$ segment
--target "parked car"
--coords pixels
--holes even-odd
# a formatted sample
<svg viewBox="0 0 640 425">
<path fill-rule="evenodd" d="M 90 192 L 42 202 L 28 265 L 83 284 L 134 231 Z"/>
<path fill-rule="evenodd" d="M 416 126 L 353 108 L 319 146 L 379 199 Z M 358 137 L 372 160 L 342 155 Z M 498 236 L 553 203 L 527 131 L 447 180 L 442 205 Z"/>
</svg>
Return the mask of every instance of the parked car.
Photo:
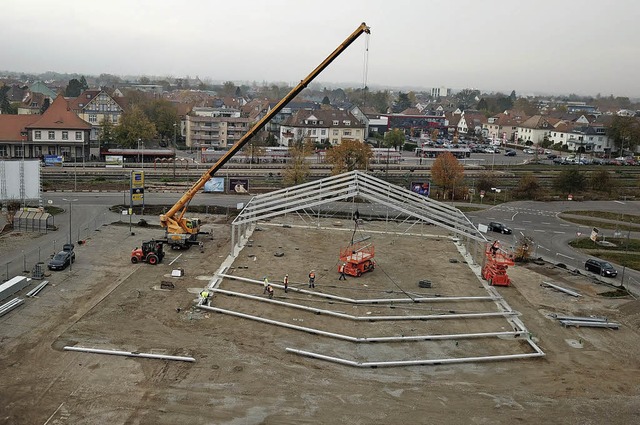
<svg viewBox="0 0 640 425">
<path fill-rule="evenodd" d="M 506 156 L 516 156 L 517 154 L 515 150 L 508 150 L 503 154 Z"/>
<path fill-rule="evenodd" d="M 547 154 L 547 159 L 549 159 L 553 160 L 559 157 L 557 156 L 559 155 L 553 154 L 549 154 L 548 156 Z"/>
<path fill-rule="evenodd" d="M 528 148 L 523 150 L 523 153 L 528 154 L 533 154 L 536 152 L 532 149 Z"/>
<path fill-rule="evenodd" d="M 49 270 L 63 270 L 75 261 L 76 254 L 75 253 L 73 244 L 66 244 L 63 246 L 63 250 L 54 255 L 49 261 L 48 266 Z"/>
<path fill-rule="evenodd" d="M 605 277 L 617 277 L 617 270 L 609 263 L 605 261 L 597 259 L 588 259 L 585 263 L 585 270 L 588 271 L 593 272 Z"/>
<path fill-rule="evenodd" d="M 503 224 L 498 222 L 490 222 L 488 225 L 488 229 L 494 232 L 496 232 L 504 234 L 511 234 L 512 230 Z"/>
</svg>

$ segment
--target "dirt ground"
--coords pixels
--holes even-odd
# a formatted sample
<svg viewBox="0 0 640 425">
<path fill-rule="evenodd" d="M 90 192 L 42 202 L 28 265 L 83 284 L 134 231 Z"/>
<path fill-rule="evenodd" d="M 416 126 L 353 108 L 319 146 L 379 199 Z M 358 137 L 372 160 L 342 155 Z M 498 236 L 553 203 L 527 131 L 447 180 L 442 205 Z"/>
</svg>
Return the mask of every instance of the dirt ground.
<svg viewBox="0 0 640 425">
<path fill-rule="evenodd" d="M 196 297 L 230 253 L 230 226 L 216 221 L 213 240 L 205 240 L 205 250 L 170 251 L 161 265 L 130 264 L 129 253 L 140 241 L 161 235 L 160 229 L 137 229 L 133 237 L 125 226 L 106 226 L 78 249 L 78 259 L 71 271 L 55 272 L 46 278 L 52 283 L 35 299 L 27 299 L 24 306 L 0 318 L 0 362 L 3 378 L 0 387 L 0 424 L 290 424 L 313 423 L 378 424 L 498 424 L 527 423 L 581 424 L 631 424 L 640 422 L 640 301 L 606 298 L 598 294 L 611 289 L 550 266 L 511 267 L 512 286 L 494 288 L 518 315 L 546 356 L 528 359 L 419 366 L 357 368 L 289 353 L 288 347 L 361 362 L 424 359 L 439 359 L 531 353 L 535 351 L 520 338 L 456 338 L 410 342 L 374 343 L 351 342 L 194 308 Z M 319 293 L 357 299 L 472 296 L 485 298 L 489 293 L 447 236 L 432 226 L 410 229 L 411 236 L 376 233 L 394 226 L 367 222 L 360 229 L 375 244 L 377 268 L 359 278 L 338 281 L 338 249 L 348 244 L 352 235 L 349 222 L 327 221 L 324 229 L 303 229 L 290 217 L 284 227 L 275 222 L 261 224 L 226 273 L 261 281 L 265 276 L 277 285 L 288 272 L 292 288 L 308 291 L 307 275 L 312 268 L 318 275 L 313 293 L 292 290 L 286 294 L 277 286 L 274 299 L 360 317 L 499 312 L 492 300 L 354 304 L 313 295 Z M 514 330 L 504 317 L 431 320 L 354 321 L 241 297 L 216 294 L 210 305 L 282 322 L 360 338 L 391 336 L 450 335 Z M 564 328 L 548 315 L 552 313 L 605 316 L 622 324 L 621 329 Z M 63 351 L 65 345 L 195 357 L 196 363 L 135 358 Z M 219 288 L 265 298 L 261 284 L 223 278 Z M 578 299 L 540 285 L 548 279 L 584 294 Z M 418 288 L 418 280 L 431 280 L 431 289 Z M 171 277 L 171 270 L 184 268 L 184 277 Z M 172 282 L 176 289 L 160 290 L 161 282 Z M 10 244 L 0 244 L 0 251 L 10 249 Z"/>
</svg>

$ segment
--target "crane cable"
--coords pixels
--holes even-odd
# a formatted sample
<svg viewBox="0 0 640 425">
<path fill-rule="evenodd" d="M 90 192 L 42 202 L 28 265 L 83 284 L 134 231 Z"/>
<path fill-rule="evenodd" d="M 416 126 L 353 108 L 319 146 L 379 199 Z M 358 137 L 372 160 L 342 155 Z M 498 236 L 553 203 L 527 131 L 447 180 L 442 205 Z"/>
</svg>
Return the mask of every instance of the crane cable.
<svg viewBox="0 0 640 425">
<path fill-rule="evenodd" d="M 369 49 L 370 34 L 368 32 L 365 36 L 365 47 L 363 61 L 363 108 L 366 107 L 366 97 L 367 93 L 368 73 Z"/>
</svg>

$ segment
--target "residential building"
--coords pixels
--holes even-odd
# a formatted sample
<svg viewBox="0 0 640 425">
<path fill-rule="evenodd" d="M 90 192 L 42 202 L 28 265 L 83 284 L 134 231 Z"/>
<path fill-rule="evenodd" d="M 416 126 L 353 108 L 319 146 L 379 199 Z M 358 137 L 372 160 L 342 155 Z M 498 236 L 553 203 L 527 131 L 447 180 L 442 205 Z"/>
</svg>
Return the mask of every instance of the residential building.
<svg viewBox="0 0 640 425">
<path fill-rule="evenodd" d="M 488 118 L 486 123 L 483 123 L 482 130 L 483 136 L 494 139 L 499 139 L 511 141 L 515 140 L 515 136 L 518 125 L 525 121 L 529 117 L 508 111 L 505 112 L 500 113 Z"/>
<path fill-rule="evenodd" d="M 431 96 L 435 98 L 440 97 L 446 97 L 450 94 L 450 89 L 444 87 L 441 87 L 437 88 L 432 88 L 431 91 Z"/>
<path fill-rule="evenodd" d="M 463 111 L 457 125 L 457 129 L 459 134 L 463 134 L 480 135 L 482 131 L 484 125 L 487 121 L 487 119 L 482 113 L 470 111 Z"/>
<path fill-rule="evenodd" d="M 67 101 L 63 96 L 59 95 L 42 115 L 0 115 L 0 157 L 9 158 L 40 158 L 45 155 L 61 155 L 68 161 L 78 161 L 89 156 L 88 142 L 91 125 L 80 118 L 71 110 Z"/>
<path fill-rule="evenodd" d="M 190 113 L 185 117 L 185 124 L 186 146 L 192 148 L 204 148 L 215 147 L 226 148 L 231 146 L 243 136 L 248 130 L 251 122 L 251 118 L 243 117 L 239 109 L 226 108 L 194 107 Z"/>
<path fill-rule="evenodd" d="M 543 142 L 545 138 L 548 138 L 551 131 L 555 128 L 554 125 L 561 121 L 559 120 L 539 115 L 535 115 L 518 125 L 516 129 L 515 140 L 523 143 L 531 142 L 531 144 L 538 145 Z"/>
<path fill-rule="evenodd" d="M 313 111 L 301 110 L 290 117 L 281 125 L 279 143 L 283 146 L 289 146 L 295 142 L 303 139 L 310 140 L 316 144 L 324 144 L 329 143 L 334 146 L 338 145 L 345 140 L 356 140 L 364 142 L 366 135 L 366 125 L 362 123 L 349 111 L 332 109 L 326 110 L 315 110 Z"/>
<path fill-rule="evenodd" d="M 70 108 L 74 112 L 83 120 L 91 125 L 91 129 L 89 138 L 90 146 L 90 154 L 96 157 L 100 155 L 99 137 L 101 130 L 101 126 L 104 120 L 111 122 L 114 125 L 118 125 L 125 110 L 126 99 L 122 97 L 113 97 L 103 90 L 86 90 L 77 97 L 69 101 Z"/>
</svg>

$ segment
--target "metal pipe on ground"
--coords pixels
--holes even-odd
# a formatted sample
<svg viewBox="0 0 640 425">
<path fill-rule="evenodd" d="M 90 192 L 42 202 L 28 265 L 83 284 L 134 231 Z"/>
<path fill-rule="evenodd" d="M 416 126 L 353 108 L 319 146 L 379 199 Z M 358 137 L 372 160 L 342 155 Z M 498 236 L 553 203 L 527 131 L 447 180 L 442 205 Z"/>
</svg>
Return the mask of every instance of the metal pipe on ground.
<svg viewBox="0 0 640 425">
<path fill-rule="evenodd" d="M 537 352 L 533 353 L 487 356 L 441 359 L 428 359 L 416 360 L 394 361 L 358 362 L 337 357 L 291 348 L 286 348 L 286 351 L 292 353 L 304 356 L 333 362 L 344 365 L 362 368 L 395 367 L 402 366 L 435 365 L 490 361 L 513 360 L 539 357 L 543 357 L 544 353 Z"/>
<path fill-rule="evenodd" d="M 283 301 L 265 298 L 258 296 L 232 291 L 213 288 L 211 291 L 226 295 L 239 297 L 253 300 L 307 311 L 356 321 L 369 321 L 367 322 L 382 321 L 411 320 L 430 320 L 453 319 L 467 319 L 493 317 L 515 316 L 520 314 L 514 311 L 506 312 L 487 312 L 440 314 L 426 315 L 396 316 L 356 316 L 324 309 L 316 308 Z"/>
<path fill-rule="evenodd" d="M 312 295 L 319 297 L 341 301 L 354 304 L 372 304 L 395 303 L 408 303 L 431 302 L 464 301 L 495 301 L 503 298 L 499 296 L 478 296 L 434 297 L 425 297 L 410 299 L 411 298 L 388 299 L 369 299 L 359 300 L 343 297 L 291 287 L 289 289 L 300 293 Z M 225 274 L 220 274 L 221 277 L 247 282 L 259 285 L 263 285 L 264 281 Z M 271 283 L 272 286 L 283 289 L 283 285 Z"/>
<path fill-rule="evenodd" d="M 62 349 L 66 351 L 71 351 L 91 353 L 99 354 L 116 355 L 129 357 L 146 358 L 155 359 L 170 360 L 190 362 L 196 362 L 195 358 L 191 357 L 179 356 L 164 355 L 148 353 L 129 352 L 125 351 L 101 349 L 88 348 L 82 347 L 70 346 L 66 346 Z"/>
<path fill-rule="evenodd" d="M 576 297 L 579 297 L 583 296 L 581 294 L 577 292 L 546 281 L 543 281 L 542 284 L 553 288 L 569 295 Z"/>
<path fill-rule="evenodd" d="M 402 336 L 361 338 L 335 333 L 324 331 L 318 329 L 300 326 L 238 312 L 219 308 L 202 305 L 196 307 L 203 309 L 238 317 L 287 328 L 301 331 L 313 334 L 325 336 L 347 341 L 360 343 L 387 342 L 417 341 L 432 340 L 468 339 L 473 338 L 498 337 L 507 337 L 505 336 L 517 337 L 526 334 L 526 332 L 520 331 L 494 332 L 462 334 L 406 336 Z"/>
<path fill-rule="evenodd" d="M 35 287 L 30 291 L 25 295 L 29 297 L 34 297 L 50 282 L 45 280 Z"/>
</svg>

